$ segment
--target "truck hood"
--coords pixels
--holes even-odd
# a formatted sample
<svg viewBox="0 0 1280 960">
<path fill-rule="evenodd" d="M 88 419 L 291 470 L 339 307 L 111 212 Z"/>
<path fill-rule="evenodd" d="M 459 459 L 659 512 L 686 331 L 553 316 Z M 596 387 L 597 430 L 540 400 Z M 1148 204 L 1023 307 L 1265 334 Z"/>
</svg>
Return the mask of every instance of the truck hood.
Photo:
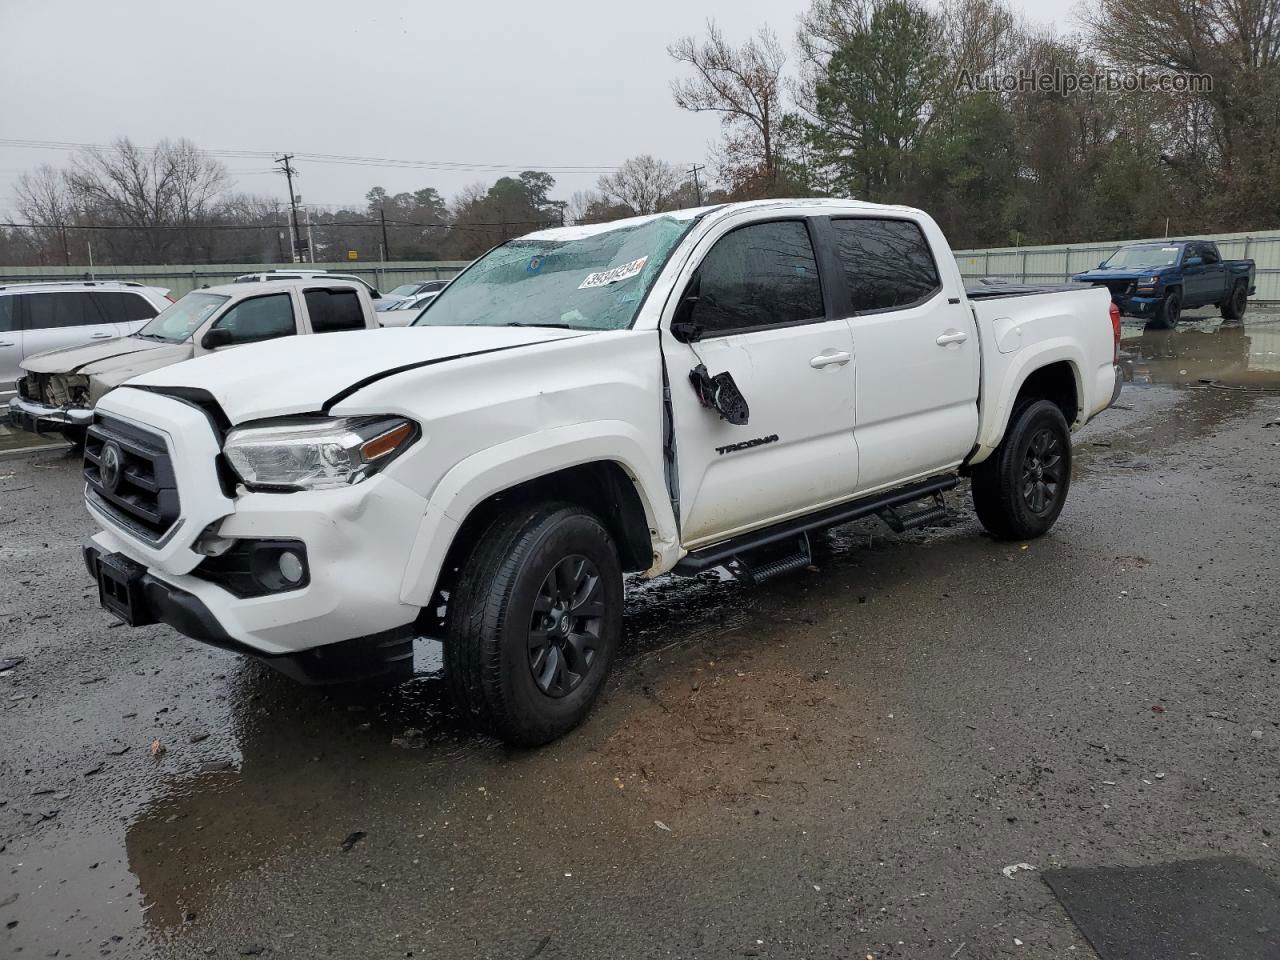
<svg viewBox="0 0 1280 960">
<path fill-rule="evenodd" d="M 290 337 L 221 351 L 149 372 L 131 381 L 129 386 L 163 390 L 167 388 L 192 388 L 210 393 L 233 424 L 271 417 L 317 412 L 336 398 L 358 386 L 404 370 L 495 351 L 590 335 L 584 331 L 529 327 L 424 327 L 420 326 Z"/>
<path fill-rule="evenodd" d="M 132 368 L 139 372 L 191 358 L 193 350 L 191 343 L 176 344 L 125 337 L 47 351 L 25 358 L 20 366 L 31 373 L 96 375 Z"/>
<path fill-rule="evenodd" d="M 1163 268 L 1155 267 L 1142 270 L 1137 270 L 1126 268 L 1120 269 L 1093 270 L 1071 276 L 1073 281 L 1097 283 L 1111 281 L 1132 281 L 1142 278 L 1162 275 Z"/>
</svg>

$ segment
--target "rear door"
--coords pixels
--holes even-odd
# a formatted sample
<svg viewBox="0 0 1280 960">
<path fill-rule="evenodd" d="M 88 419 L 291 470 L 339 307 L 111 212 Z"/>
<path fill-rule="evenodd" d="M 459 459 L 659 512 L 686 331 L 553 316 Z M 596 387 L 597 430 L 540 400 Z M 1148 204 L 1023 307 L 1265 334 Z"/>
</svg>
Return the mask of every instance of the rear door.
<svg viewBox="0 0 1280 960">
<path fill-rule="evenodd" d="M 23 313 L 23 358 L 54 349 L 114 338 L 119 335 L 116 325 L 103 315 L 91 291 L 73 291 L 29 293 L 20 296 Z"/>
<path fill-rule="evenodd" d="M 1216 303 L 1222 299 L 1226 291 L 1226 270 L 1215 244 L 1208 242 L 1202 242 L 1194 245 L 1201 259 L 1200 267 L 1193 268 L 1196 281 L 1196 292 L 1191 304 L 1200 305 Z"/>
<path fill-rule="evenodd" d="M 977 439 L 980 359 L 976 325 L 940 230 L 928 218 L 836 217 L 829 221 L 832 246 L 840 265 L 841 307 L 851 329 L 857 371 L 855 433 L 859 456 L 859 492 L 869 492 L 956 467 L 970 453 Z"/>
<path fill-rule="evenodd" d="M 807 219 L 798 217 L 723 226 L 703 240 L 693 254 L 696 271 L 683 289 L 698 298 L 688 319 L 701 328 L 701 339 L 689 344 L 677 340 L 665 325 L 661 334 L 675 428 L 682 541 L 688 548 L 708 543 L 852 496 L 857 482 L 858 460 L 853 438 L 853 391 L 852 345 L 847 323 L 830 313 Z M 736 426 L 702 404 L 689 376 L 700 364 L 710 376 L 729 373 L 749 406 L 748 423 Z"/>
<path fill-rule="evenodd" d="M 17 295 L 7 296 L 0 295 L 0 392 L 7 392 L 14 389 L 14 383 L 23 375 L 19 365 L 22 358 L 23 334 Z"/>
</svg>

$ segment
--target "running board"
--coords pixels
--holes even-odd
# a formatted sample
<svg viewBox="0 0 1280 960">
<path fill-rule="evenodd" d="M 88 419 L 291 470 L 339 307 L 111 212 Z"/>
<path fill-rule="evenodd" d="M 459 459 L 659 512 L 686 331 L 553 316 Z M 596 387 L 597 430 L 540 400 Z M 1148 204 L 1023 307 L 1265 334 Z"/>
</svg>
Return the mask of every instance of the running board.
<svg viewBox="0 0 1280 960">
<path fill-rule="evenodd" d="M 758 564 L 754 563 L 747 557 L 738 554 L 724 565 L 737 580 L 758 584 L 770 579 L 808 567 L 812 564 L 812 554 L 808 534 L 800 533 L 796 545 L 796 552 L 779 556 Z"/>
<path fill-rule="evenodd" d="M 931 478 L 888 491 L 831 507 L 690 552 L 675 565 L 672 572 L 683 575 L 693 575 L 736 560 L 762 547 L 775 545 L 813 531 L 824 529 L 936 496 L 959 485 L 959 477 L 951 474 Z M 931 522 L 946 515 L 944 510 L 938 516 L 921 520 L 918 525 Z M 799 563 L 797 555 L 784 558 L 788 563 Z M 931 513 L 941 508 L 931 508 L 920 513 Z"/>
<path fill-rule="evenodd" d="M 903 533 L 909 530 L 931 525 L 946 519 L 948 514 L 941 491 L 934 496 L 934 505 L 909 513 L 903 513 L 896 508 L 889 507 L 878 511 L 878 517 L 896 533 Z"/>
</svg>

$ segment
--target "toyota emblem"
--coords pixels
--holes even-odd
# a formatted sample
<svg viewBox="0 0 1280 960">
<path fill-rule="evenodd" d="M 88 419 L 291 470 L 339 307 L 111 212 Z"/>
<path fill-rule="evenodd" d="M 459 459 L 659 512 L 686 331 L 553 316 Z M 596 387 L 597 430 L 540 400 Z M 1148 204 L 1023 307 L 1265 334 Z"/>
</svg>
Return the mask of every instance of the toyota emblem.
<svg viewBox="0 0 1280 960">
<path fill-rule="evenodd" d="M 100 468 L 102 484 L 108 492 L 115 493 L 120 482 L 122 469 L 121 451 L 116 443 L 109 441 L 104 446 L 101 458 Z"/>
</svg>

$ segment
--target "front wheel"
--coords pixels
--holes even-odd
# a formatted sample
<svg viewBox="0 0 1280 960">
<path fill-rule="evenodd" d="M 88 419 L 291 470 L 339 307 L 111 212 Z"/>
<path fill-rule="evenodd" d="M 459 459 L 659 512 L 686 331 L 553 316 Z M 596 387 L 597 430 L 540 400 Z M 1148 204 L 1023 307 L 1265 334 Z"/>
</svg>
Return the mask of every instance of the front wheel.
<svg viewBox="0 0 1280 960">
<path fill-rule="evenodd" d="M 1017 406 L 1001 443 L 988 459 L 974 468 L 972 479 L 973 500 L 979 520 L 992 535 L 1000 539 L 1023 540 L 1041 536 L 1053 526 L 1065 503 L 1071 479 L 1071 446 L 1069 429 L 1061 410 L 1049 400 L 1036 400 Z"/>
<path fill-rule="evenodd" d="M 1182 297 L 1180 291 L 1174 290 L 1168 293 L 1160 304 L 1153 325 L 1163 329 L 1173 329 L 1178 323 L 1182 306 Z"/>
<path fill-rule="evenodd" d="M 580 724 L 602 688 L 621 636 L 623 592 L 621 568 L 613 538 L 597 516 L 564 502 L 515 506 L 490 525 L 460 569 L 456 588 L 449 602 L 444 643 L 446 676 L 458 707 L 483 730 L 507 742 L 527 746 L 546 744 Z"/>
</svg>

